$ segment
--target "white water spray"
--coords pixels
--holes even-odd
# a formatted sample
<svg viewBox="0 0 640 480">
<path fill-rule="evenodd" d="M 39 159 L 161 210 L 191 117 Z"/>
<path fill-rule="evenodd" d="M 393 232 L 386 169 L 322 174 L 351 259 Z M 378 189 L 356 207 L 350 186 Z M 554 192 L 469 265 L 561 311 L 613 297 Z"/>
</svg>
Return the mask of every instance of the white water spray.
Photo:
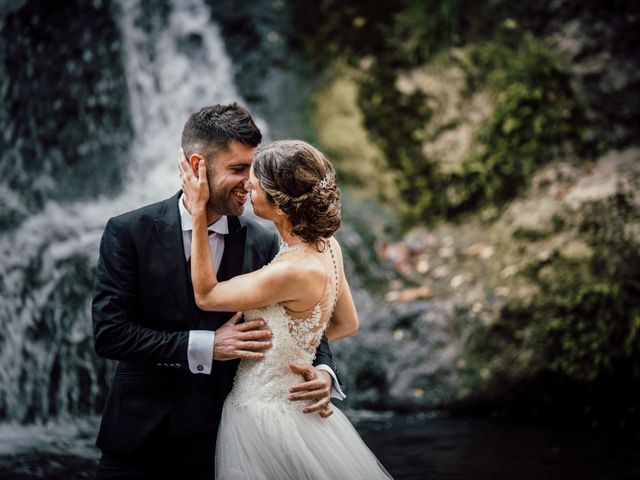
<svg viewBox="0 0 640 480">
<path fill-rule="evenodd" d="M 27 219 L 14 231 L 0 237 L 2 292 L 0 303 L 3 330 L 0 334 L 0 412 L 10 420 L 27 421 L 94 412 L 109 376 L 103 362 L 97 360 L 93 348 L 90 314 L 90 290 L 100 237 L 108 217 L 172 196 L 179 188 L 177 156 L 182 128 L 189 114 L 205 105 L 242 101 L 235 88 L 231 61 L 226 54 L 217 26 L 211 23 L 209 10 L 202 0 L 188 0 L 175 3 L 165 26 L 152 37 L 136 25 L 136 19 L 143 15 L 139 1 L 123 0 L 121 6 L 121 25 L 134 137 L 128 156 L 130 165 L 122 192 L 114 197 L 102 196 L 90 202 L 63 203 L 50 200 L 39 213 Z"/>
</svg>

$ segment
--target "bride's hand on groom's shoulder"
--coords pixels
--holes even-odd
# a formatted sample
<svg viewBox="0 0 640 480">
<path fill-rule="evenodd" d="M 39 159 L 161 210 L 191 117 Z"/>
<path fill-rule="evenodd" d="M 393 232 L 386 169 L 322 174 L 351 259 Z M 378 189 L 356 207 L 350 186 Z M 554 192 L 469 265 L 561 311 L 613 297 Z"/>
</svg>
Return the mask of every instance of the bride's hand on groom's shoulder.
<svg viewBox="0 0 640 480">
<path fill-rule="evenodd" d="M 180 147 L 178 164 L 181 174 L 181 185 L 184 195 L 187 208 L 192 214 L 199 209 L 204 209 L 209 198 L 209 188 L 207 180 L 207 169 L 205 161 L 201 159 L 197 166 L 198 172 L 196 176 L 192 167 L 185 155 L 184 150 Z"/>
</svg>

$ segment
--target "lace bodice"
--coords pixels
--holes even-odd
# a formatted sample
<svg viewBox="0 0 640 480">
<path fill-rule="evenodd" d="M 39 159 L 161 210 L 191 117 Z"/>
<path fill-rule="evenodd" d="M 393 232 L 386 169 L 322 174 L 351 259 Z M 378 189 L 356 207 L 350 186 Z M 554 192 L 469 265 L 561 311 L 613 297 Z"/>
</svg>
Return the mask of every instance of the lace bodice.
<svg viewBox="0 0 640 480">
<path fill-rule="evenodd" d="M 287 400 L 289 388 L 302 381 L 301 377 L 290 370 L 289 364 L 309 364 L 313 362 L 318 344 L 319 344 L 334 306 L 337 292 L 337 272 L 333 261 L 334 271 L 327 278 L 327 287 L 320 301 L 307 314 L 300 318 L 280 303 L 244 312 L 246 320 L 262 318 L 272 331 L 272 348 L 265 352 L 265 358 L 261 360 L 241 360 L 229 399 L 239 406 L 258 408 L 262 404 L 268 404 L 284 410 L 291 408 L 299 408 L 298 404 Z M 284 249 L 274 260 L 288 251 Z"/>
</svg>

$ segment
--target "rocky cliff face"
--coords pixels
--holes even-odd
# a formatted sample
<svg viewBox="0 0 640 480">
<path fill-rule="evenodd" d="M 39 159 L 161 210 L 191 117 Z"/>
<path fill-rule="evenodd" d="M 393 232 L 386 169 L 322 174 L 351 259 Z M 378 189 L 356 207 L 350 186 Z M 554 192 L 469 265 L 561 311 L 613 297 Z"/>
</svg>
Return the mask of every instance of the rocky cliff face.
<svg viewBox="0 0 640 480">
<path fill-rule="evenodd" d="M 372 320 L 385 354 L 361 363 L 351 354 L 348 365 L 358 365 L 352 375 L 363 383 L 353 390 L 368 392 L 362 403 L 402 406 L 475 405 L 483 403 L 535 412 L 565 406 L 576 412 L 604 413 L 611 406 L 622 417 L 633 413 L 633 399 L 623 393 L 638 380 L 640 343 L 638 298 L 640 226 L 639 182 L 639 63 L 631 45 L 637 45 L 640 17 L 637 7 L 621 1 L 609 8 L 602 2 L 559 1 L 538 3 L 527 17 L 507 1 L 493 19 L 495 28 L 488 33 L 468 30 L 444 43 L 434 30 L 430 33 L 436 53 L 398 60 L 395 49 L 417 51 L 399 38 L 376 51 L 336 31 L 336 43 L 346 42 L 340 64 L 332 63 L 333 82 L 316 93 L 315 124 L 322 140 L 347 178 L 356 177 L 353 188 L 361 196 L 391 198 L 383 188 L 365 189 L 363 185 L 383 185 L 388 174 L 397 178 L 393 195 L 409 229 L 397 242 L 379 243 L 380 254 L 400 277 L 388 282 L 386 320 Z M 390 25 L 353 1 L 353 11 L 332 17 L 335 23 L 351 20 L 356 40 L 358 29 L 389 28 L 393 33 L 404 13 L 396 14 Z M 357 135 L 333 134 L 349 121 Z M 382 174 L 357 176 L 374 166 Z M 408 2 L 421 12 L 426 2 Z M 345 84 L 359 93 L 348 96 Z M 472 21 L 461 12 L 461 22 Z M 480 12 L 476 26 L 484 21 Z"/>
</svg>

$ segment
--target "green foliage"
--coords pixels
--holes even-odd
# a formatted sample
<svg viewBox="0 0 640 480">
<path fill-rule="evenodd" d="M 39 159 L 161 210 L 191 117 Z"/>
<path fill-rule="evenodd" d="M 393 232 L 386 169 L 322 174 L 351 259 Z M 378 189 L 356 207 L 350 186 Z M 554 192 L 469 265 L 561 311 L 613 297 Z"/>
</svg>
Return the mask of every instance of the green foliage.
<svg viewBox="0 0 640 480">
<path fill-rule="evenodd" d="M 529 178 L 536 169 L 560 155 L 585 152 L 589 149 L 583 133 L 586 123 L 568 85 L 568 80 L 546 43 L 524 34 L 514 47 L 494 40 L 471 48 L 466 60 L 468 82 L 472 89 L 483 89 L 491 92 L 494 104 L 493 114 L 480 128 L 476 140 L 484 148 L 463 160 L 461 169 L 451 172 L 443 172 L 438 163 L 423 153 L 424 127 L 431 115 L 426 105 L 426 95 L 418 91 L 409 95 L 402 94 L 395 86 L 395 74 L 378 63 L 362 83 L 359 102 L 365 117 L 365 125 L 386 156 L 389 166 L 400 173 L 400 191 L 408 206 L 408 224 L 417 220 L 429 222 L 436 218 L 453 219 L 487 205 L 501 205 L 515 197 L 527 184 Z"/>
<path fill-rule="evenodd" d="M 437 190 L 437 176 L 434 164 L 423 161 L 421 146 L 421 130 L 432 114 L 426 105 L 424 93 L 417 91 L 411 95 L 404 95 L 395 88 L 381 88 L 381 83 L 391 83 L 393 79 L 387 77 L 390 71 L 383 69 L 375 71 L 362 82 L 358 101 L 365 115 L 365 125 L 370 135 L 376 142 L 385 155 L 389 166 L 403 174 L 399 178 L 398 190 L 408 205 L 408 217 L 415 217 L 419 212 L 436 210 L 441 199 L 431 193 Z"/>
<path fill-rule="evenodd" d="M 487 204 L 501 205 L 516 196 L 536 169 L 554 158 L 574 152 L 584 153 L 587 148 L 583 133 L 586 123 L 574 99 L 566 76 L 546 44 L 528 35 L 524 36 L 515 48 L 496 42 L 489 42 L 473 48 L 469 59 L 475 70 L 472 77 L 473 83 L 486 86 L 493 94 L 494 114 L 482 127 L 476 138 L 484 147 L 481 152 L 470 156 L 464 160 L 462 170 L 442 179 L 449 190 L 449 203 L 444 214 L 449 218 Z"/>
<path fill-rule="evenodd" d="M 461 0 L 408 0 L 401 2 L 364 2 L 353 0 L 339 4 L 330 0 L 317 3 L 296 2 L 293 16 L 302 31 L 295 39 L 311 53 L 317 65 L 324 66 L 340 58 L 359 68 L 364 64 L 360 81 L 359 103 L 367 130 L 384 154 L 390 168 L 398 173 L 400 194 L 406 203 L 405 225 L 418 221 L 431 222 L 440 218 L 454 219 L 488 205 L 501 205 L 513 198 L 527 186 L 528 179 L 537 168 L 560 155 L 587 151 L 584 132 L 586 123 L 569 87 L 568 79 L 549 45 L 534 35 L 547 21 L 548 1 L 522 2 L 507 0 L 476 2 Z M 396 88 L 398 73 L 428 64 L 439 52 L 455 46 L 467 46 L 458 59 L 467 76 L 468 96 L 478 91 L 489 91 L 494 105 L 493 115 L 477 130 L 475 142 L 483 147 L 462 160 L 462 167 L 451 172 L 442 170 L 437 159 L 426 157 L 422 145 L 434 139 L 425 137 L 425 128 L 432 114 L 426 105 L 429 93 L 415 91 L 407 95 Z"/>
<path fill-rule="evenodd" d="M 581 260 L 570 259 L 557 254 L 543 261 L 534 261 L 524 273 L 539 287 L 539 293 L 532 302 L 524 304 L 515 301 L 502 310 L 500 320 L 469 344 L 486 361 L 527 349 L 535 350 L 537 361 L 530 365 L 530 374 L 549 373 L 576 382 L 590 382 L 622 377 L 624 381 L 634 381 L 640 378 L 640 254 L 640 244 L 628 226 L 640 222 L 640 211 L 633 205 L 631 192 L 613 199 L 590 204 L 582 211 L 578 225 L 579 231 L 594 252 L 592 258 Z"/>
<path fill-rule="evenodd" d="M 390 37 L 390 30 L 394 17 L 402 7 L 403 3 L 395 0 L 366 1 L 362 0 L 297 0 L 289 3 L 296 28 L 291 37 L 292 47 L 306 51 L 315 65 L 320 68 L 330 65 L 338 58 L 346 59 L 355 65 L 362 56 L 372 55 L 395 56 L 394 51 L 388 44 Z"/>
<path fill-rule="evenodd" d="M 297 0 L 289 4 L 296 27 L 291 37 L 292 46 L 309 52 L 317 67 L 329 66 L 338 56 L 356 65 L 363 56 L 373 55 L 382 63 L 392 68 L 409 67 L 425 63 L 442 49 L 471 42 L 484 38 L 491 38 L 505 20 L 522 26 L 526 29 L 537 30 L 547 21 L 548 0 L 539 0 L 524 2 L 513 0 L 486 0 L 481 2 L 470 0 L 379 0 L 373 2 L 364 0 Z"/>
<path fill-rule="evenodd" d="M 467 0 L 411 0 L 404 2 L 404 7 L 395 18 L 390 43 L 395 46 L 403 58 L 413 65 L 427 62 L 442 49 L 454 46 L 464 45 L 485 38 L 492 38 L 505 22 L 509 28 L 518 28 L 519 25 L 528 30 L 538 30 L 547 18 L 544 14 L 548 9 L 548 1 L 542 0 L 523 2 L 518 2 L 511 0 L 493 0 L 482 2 Z"/>
<path fill-rule="evenodd" d="M 600 375 L 612 372 L 613 368 L 619 360 L 626 359 L 635 353 L 625 345 L 625 337 L 634 341 L 633 335 L 626 337 L 630 332 L 631 322 L 627 323 L 624 308 L 630 299 L 624 297 L 625 292 L 620 291 L 620 284 L 594 283 L 574 289 L 563 288 L 553 293 L 558 301 L 553 302 L 540 312 L 552 314 L 543 325 L 543 334 L 548 336 L 547 354 L 550 359 L 550 369 L 578 380 L 593 381 Z"/>
</svg>

